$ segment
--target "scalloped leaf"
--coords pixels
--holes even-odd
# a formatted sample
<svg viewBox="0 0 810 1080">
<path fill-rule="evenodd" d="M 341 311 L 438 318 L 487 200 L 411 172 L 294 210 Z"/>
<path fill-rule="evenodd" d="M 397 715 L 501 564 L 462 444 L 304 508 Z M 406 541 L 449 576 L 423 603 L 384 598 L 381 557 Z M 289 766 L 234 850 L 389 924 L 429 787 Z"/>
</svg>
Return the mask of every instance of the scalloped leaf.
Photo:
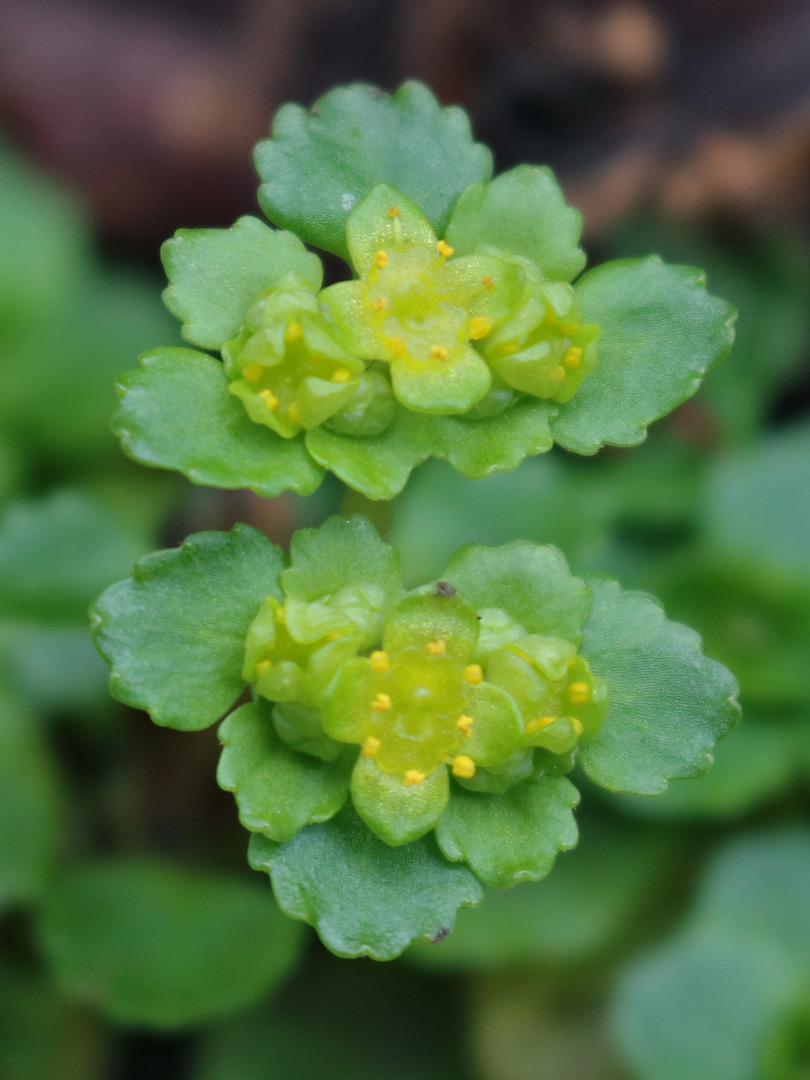
<svg viewBox="0 0 810 1080">
<path fill-rule="evenodd" d="M 487 184 L 474 184 L 463 193 L 454 210 L 445 236 L 458 255 L 473 253 L 483 246 L 495 247 L 507 254 L 526 256 L 541 270 L 546 279 L 570 281 L 583 269 L 587 258 L 579 245 L 582 228 L 582 214 L 568 205 L 551 169 L 545 166 L 521 165 L 500 175 Z"/>
<path fill-rule="evenodd" d="M 532 634 L 560 636 L 570 641 L 578 641 L 591 605 L 590 590 L 584 581 L 571 574 L 564 556 L 557 548 L 527 540 L 521 540 L 496 547 L 468 545 L 455 552 L 443 573 L 476 608 L 501 608 Z"/>
<path fill-rule="evenodd" d="M 224 789 L 234 794 L 239 810 L 239 820 L 245 828 L 279 842 L 287 841 L 306 825 L 325 821 L 336 815 L 347 799 L 352 755 L 330 762 L 293 750 L 278 737 L 272 722 L 271 708 L 258 702 L 244 704 L 225 719 L 218 732 L 223 748 L 217 773 L 217 783 Z"/>
<path fill-rule="evenodd" d="M 612 261 L 588 272 L 575 285 L 585 321 L 602 326 L 597 365 L 571 400 L 561 407 L 551 426 L 556 441 L 569 450 L 590 455 L 604 445 L 631 446 L 644 441 L 648 424 L 668 413 L 696 392 L 707 370 L 727 354 L 733 341 L 736 312 L 730 304 L 707 293 L 703 271 L 688 267 L 667 265 L 654 255 L 643 259 Z"/>
<path fill-rule="evenodd" d="M 558 407 L 545 402 L 522 401 L 494 417 L 474 420 L 422 415 L 400 408 L 390 426 L 378 436 L 355 438 L 340 435 L 322 427 L 307 433 L 307 446 L 313 458 L 336 474 L 344 483 L 372 499 L 391 499 L 403 489 L 413 469 L 431 456 L 447 459 L 459 472 L 472 478 L 486 477 L 493 473 L 514 469 L 526 456 L 548 451 L 553 443 L 548 423 Z"/>
<path fill-rule="evenodd" d="M 581 743 L 577 759 L 592 780 L 609 790 L 651 795 L 664 792 L 670 779 L 699 776 L 711 766 L 713 746 L 739 721 L 736 680 L 724 666 L 702 654 L 700 636 L 692 629 L 667 619 L 658 601 L 646 594 L 623 591 L 615 581 L 589 575 L 594 604 L 584 628 L 582 652 L 596 673 L 607 682 L 611 699 L 608 715 L 599 734 L 592 741 Z"/>
<path fill-rule="evenodd" d="M 318 99 L 310 111 L 289 103 L 276 114 L 270 138 L 259 143 L 255 152 L 256 167 L 263 182 L 258 194 L 261 207 L 271 221 L 292 230 L 308 243 L 348 258 L 345 229 L 349 211 L 378 183 L 385 182 L 400 190 L 417 204 L 440 236 L 444 231 L 457 198 L 472 183 L 489 180 L 493 166 L 489 149 L 473 141 L 467 114 L 457 107 L 441 107 L 425 85 L 410 80 L 390 95 L 364 83 L 336 88 Z"/>
<path fill-rule="evenodd" d="M 183 472 L 193 483 L 226 488 L 248 488 L 269 499 L 289 490 L 308 495 L 319 486 L 324 472 L 309 458 L 302 438 L 282 439 L 264 426 L 251 422 L 239 400 L 230 393 L 222 365 L 209 355 L 182 348 L 160 348 L 141 357 L 141 367 L 122 376 L 116 387 L 121 401 L 113 417 L 113 428 L 128 456 L 146 465 Z"/>
<path fill-rule="evenodd" d="M 326 824 L 309 826 L 285 845 L 277 845 L 258 834 L 252 837 L 248 856 L 253 868 L 269 872 L 278 903 L 286 913 L 313 925 L 327 948 L 340 957 L 369 956 L 380 961 L 398 957 L 413 941 L 442 939 L 451 931 L 457 908 L 479 903 L 483 888 L 468 868 L 448 864 L 430 836 L 394 849 L 375 837 L 350 807 L 346 808 Z"/>
<path fill-rule="evenodd" d="M 502 795 L 486 795 L 454 787 L 448 808 L 436 828 L 436 836 L 439 846 L 448 858 L 455 861 L 464 860 L 483 883 L 504 888 L 525 881 L 539 881 L 550 872 L 558 852 L 572 849 L 577 845 L 578 831 L 572 811 L 581 798 L 575 787 L 564 777 L 541 777 L 518 784 Z"/>
<path fill-rule="evenodd" d="M 200 730 L 217 721 L 245 688 L 241 673 L 247 629 L 267 595 L 281 596 L 278 579 L 285 557 L 260 531 L 239 523 L 229 532 L 205 532 L 191 535 L 181 547 L 152 553 L 135 565 L 134 576 L 107 588 L 91 610 L 96 646 L 111 666 L 110 693 L 126 704 L 147 710 L 155 723 L 183 730 Z"/>
<path fill-rule="evenodd" d="M 182 334 L 191 344 L 217 350 L 244 324 L 247 312 L 259 293 L 289 274 L 294 274 L 318 290 L 322 284 L 323 272 L 320 261 L 292 232 L 274 230 L 257 218 L 243 215 L 230 229 L 181 229 L 161 247 L 161 256 L 170 283 L 163 295 L 166 306 L 183 324 Z"/>
<path fill-rule="evenodd" d="M 297 927 L 281 916 L 262 888 L 240 878 L 183 868 L 150 860 L 131 858 L 73 865 L 56 878 L 39 911 L 38 935 L 60 990 L 68 996 L 92 1005 L 122 1024 L 167 1028 L 194 1024 L 241 1009 L 264 995 L 288 973 L 298 954 L 301 937 Z"/>
</svg>

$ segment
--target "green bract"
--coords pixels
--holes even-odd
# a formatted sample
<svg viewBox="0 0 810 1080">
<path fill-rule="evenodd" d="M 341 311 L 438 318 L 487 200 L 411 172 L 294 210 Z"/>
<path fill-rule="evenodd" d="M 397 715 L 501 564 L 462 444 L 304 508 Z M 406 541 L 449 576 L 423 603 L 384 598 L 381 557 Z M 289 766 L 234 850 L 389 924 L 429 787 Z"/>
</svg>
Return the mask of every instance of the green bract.
<svg viewBox="0 0 810 1080">
<path fill-rule="evenodd" d="M 269 497 L 288 489 L 309 494 L 327 469 L 372 499 L 390 498 L 403 488 L 413 467 L 432 456 L 448 459 L 464 475 L 479 477 L 510 468 L 557 443 L 586 455 L 606 444 L 629 446 L 644 440 L 647 426 L 694 393 L 707 369 L 726 354 L 732 340 L 733 308 L 708 294 L 700 271 L 666 265 L 655 257 L 609 263 L 576 279 L 586 261 L 579 245 L 581 223 L 547 168 L 522 165 L 491 180 L 490 154 L 472 138 L 464 113 L 441 107 L 419 83 L 407 83 L 391 97 L 363 85 L 333 90 L 308 113 L 294 105 L 280 110 L 271 136 L 257 147 L 261 205 L 278 230 L 245 216 L 230 229 L 181 230 L 163 248 L 170 285 L 164 296 L 190 344 L 221 354 L 221 360 L 194 350 L 158 349 L 144 357 L 142 369 L 122 377 L 114 426 L 129 454 L 147 464 L 179 470 L 197 483 L 250 488 Z M 346 257 L 355 276 L 322 289 L 322 264 L 301 241 Z"/>
<path fill-rule="evenodd" d="M 243 825 L 254 835 L 250 860 L 270 873 L 283 910 L 314 923 L 327 945 L 342 955 L 394 956 L 412 940 L 444 936 L 456 908 L 480 899 L 480 882 L 501 887 L 546 876 L 557 853 L 575 845 L 577 790 L 565 776 L 578 756 L 594 781 L 612 790 L 655 794 L 672 778 L 700 774 L 710 765 L 710 750 L 736 721 L 735 682 L 725 669 L 702 655 L 697 635 L 667 620 L 652 598 L 622 592 L 615 582 L 575 578 L 557 549 L 522 540 L 498 548 L 466 547 L 456 553 L 437 582 L 405 592 L 397 554 L 362 517 L 331 518 L 320 528 L 301 531 L 293 538 L 290 563 L 263 535 L 246 526 L 192 536 L 181 548 L 148 556 L 138 564 L 133 578 L 107 589 L 92 611 L 97 644 L 113 669 L 111 688 L 126 703 L 147 708 L 157 722 L 188 731 L 208 726 L 230 710 L 248 687 L 253 696 L 222 723 L 219 783 L 234 793 Z M 381 907 L 364 909 L 365 899 L 378 893 Z"/>
</svg>

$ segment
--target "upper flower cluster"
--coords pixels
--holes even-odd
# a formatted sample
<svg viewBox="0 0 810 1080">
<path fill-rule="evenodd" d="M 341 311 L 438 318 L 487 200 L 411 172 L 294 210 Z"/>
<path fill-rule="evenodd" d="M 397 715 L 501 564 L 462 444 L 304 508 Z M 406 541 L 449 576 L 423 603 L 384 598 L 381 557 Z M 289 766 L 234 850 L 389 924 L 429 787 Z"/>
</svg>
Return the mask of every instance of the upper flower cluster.
<svg viewBox="0 0 810 1080">
<path fill-rule="evenodd" d="M 159 348 L 120 384 L 122 400 L 115 423 L 129 453 L 150 464 L 179 469 L 198 482 L 254 489 L 266 495 L 315 489 L 326 467 L 371 498 L 389 498 L 402 488 L 412 468 L 430 455 L 446 458 L 465 475 L 480 476 L 517 465 L 526 455 L 548 449 L 555 440 L 573 451 L 591 453 L 606 443 L 630 445 L 643 439 L 647 425 L 695 391 L 705 370 L 729 349 L 733 309 L 706 295 L 700 273 L 650 259 L 615 262 L 576 278 L 586 261 L 579 245 L 581 223 L 547 168 L 522 165 L 491 180 L 490 153 L 473 141 L 461 111 L 442 109 L 420 84 L 407 84 L 390 99 L 363 86 L 332 91 L 311 114 L 290 106 L 280 111 L 272 137 L 257 148 L 262 204 L 271 220 L 291 230 L 273 230 L 255 218 L 241 218 L 231 230 L 181 230 L 163 248 L 170 283 L 165 296 L 190 343 L 219 353 L 225 366 L 202 352 Z M 344 256 L 355 276 L 324 289 L 322 265 L 301 240 Z"/>
</svg>

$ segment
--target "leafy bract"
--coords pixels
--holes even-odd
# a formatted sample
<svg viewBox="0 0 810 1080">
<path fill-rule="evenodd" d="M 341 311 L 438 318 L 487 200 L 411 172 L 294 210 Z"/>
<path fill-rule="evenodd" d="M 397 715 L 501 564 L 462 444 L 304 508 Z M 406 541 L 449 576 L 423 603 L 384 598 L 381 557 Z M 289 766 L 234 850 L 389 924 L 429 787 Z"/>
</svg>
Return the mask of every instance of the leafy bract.
<svg viewBox="0 0 810 1080">
<path fill-rule="evenodd" d="M 568 450 L 591 455 L 604 445 L 633 446 L 644 440 L 648 424 L 674 409 L 697 390 L 706 371 L 725 356 L 732 344 L 735 311 L 729 304 L 705 292 L 705 276 L 696 269 L 665 264 L 653 255 L 645 259 L 613 261 L 584 274 L 575 287 L 585 320 L 602 326 L 597 367 L 552 422 L 554 439 Z"/>
<path fill-rule="evenodd" d="M 238 398 L 228 392 L 228 382 L 221 364 L 209 356 L 189 349 L 161 348 L 143 356 L 140 368 L 125 374 L 118 383 L 119 405 L 112 422 L 126 453 L 143 464 L 182 471 L 192 482 L 227 488 L 250 488 L 265 497 L 273 497 L 288 489 L 307 495 L 318 487 L 324 472 L 309 458 L 301 438 L 283 439 L 267 428 L 251 422 Z"/>
<path fill-rule="evenodd" d="M 579 793 L 565 777 L 541 777 L 517 784 L 504 794 L 481 794 L 458 789 L 453 791 L 448 808 L 437 826 L 437 840 L 444 854 L 451 860 L 464 859 L 483 883 L 506 888 L 519 882 L 540 880 L 550 872 L 558 852 L 572 849 L 577 844 L 577 829 L 572 810 L 579 802 Z"/>
<path fill-rule="evenodd" d="M 107 588 L 92 610 L 96 646 L 111 666 L 110 691 L 126 704 L 148 710 L 155 723 L 184 730 L 197 730 L 211 725 L 232 705 L 244 687 L 241 670 L 246 631 L 267 595 L 280 596 L 278 576 L 284 564 L 282 553 L 261 533 L 247 525 L 236 525 L 229 533 L 207 532 L 191 535 L 180 548 L 156 552 L 142 559 L 135 567 L 134 576 Z"/>
<path fill-rule="evenodd" d="M 262 996 L 286 974 L 296 957 L 300 938 L 297 927 L 282 917 L 263 890 L 251 881 L 134 858 L 76 864 L 58 876 L 44 899 L 38 920 L 38 935 L 57 982 L 64 993 L 99 1009 L 121 1023 L 164 1028 L 194 1024 L 242 1008 Z"/>
<path fill-rule="evenodd" d="M 293 233 L 271 229 L 257 218 L 246 216 L 241 218 L 229 229 L 181 229 L 163 246 L 162 257 L 170 284 L 163 294 L 166 305 L 183 323 L 183 336 L 193 344 L 206 348 L 217 349 L 243 325 L 248 310 L 261 291 L 275 284 L 288 274 L 294 274 L 317 290 L 322 283 L 322 268 L 317 256 L 309 252 Z"/>
<path fill-rule="evenodd" d="M 471 186 L 463 193 L 455 208 L 447 230 L 447 240 L 459 255 L 473 253 L 481 247 L 496 248 L 508 255 L 521 255 L 531 260 L 547 279 L 571 281 L 585 266 L 585 254 L 578 246 L 582 227 L 582 214 L 567 205 L 552 171 L 546 167 L 520 165 L 486 184 L 478 183 Z"/>
<path fill-rule="evenodd" d="M 223 721 L 219 734 L 223 749 L 217 774 L 218 785 L 234 794 L 239 808 L 239 818 L 244 828 L 280 842 L 291 839 L 303 826 L 327 820 L 339 811 L 348 796 L 350 764 L 340 759 L 330 763 L 292 749 L 277 736 L 268 705 L 255 702 L 240 707 Z"/>
<path fill-rule="evenodd" d="M 271 136 L 256 147 L 256 166 L 263 182 L 258 195 L 262 208 L 272 222 L 291 229 L 307 242 L 348 258 L 344 226 L 351 209 L 378 183 L 385 182 L 399 189 L 417 204 L 440 236 L 458 197 L 471 183 L 488 180 L 492 168 L 490 151 L 472 140 L 467 114 L 455 107 L 442 108 L 424 84 L 407 81 L 391 96 L 362 83 L 334 89 L 319 99 L 310 112 L 288 103 L 276 115 Z"/>
<path fill-rule="evenodd" d="M 602 787 L 641 794 L 656 794 L 665 790 L 670 779 L 697 776 L 709 769 L 713 745 L 726 734 L 739 718 L 736 681 L 728 670 L 702 653 L 700 638 L 692 629 L 668 620 L 657 601 L 643 594 L 622 591 L 617 582 L 589 577 L 594 603 L 583 631 L 582 654 L 609 686 L 610 706 L 607 719 L 595 740 L 581 744 L 578 759 L 588 775 Z"/>
<path fill-rule="evenodd" d="M 469 869 L 448 865 L 429 836 L 394 849 L 375 837 L 351 809 L 347 808 L 327 823 L 308 827 L 286 844 L 278 845 L 257 834 L 252 838 L 249 855 L 251 866 L 269 872 L 278 903 L 287 914 L 312 924 L 327 947 L 341 957 L 366 955 L 379 960 L 394 959 L 413 941 L 441 939 L 451 931 L 457 908 L 479 902 L 483 889 Z"/>
</svg>

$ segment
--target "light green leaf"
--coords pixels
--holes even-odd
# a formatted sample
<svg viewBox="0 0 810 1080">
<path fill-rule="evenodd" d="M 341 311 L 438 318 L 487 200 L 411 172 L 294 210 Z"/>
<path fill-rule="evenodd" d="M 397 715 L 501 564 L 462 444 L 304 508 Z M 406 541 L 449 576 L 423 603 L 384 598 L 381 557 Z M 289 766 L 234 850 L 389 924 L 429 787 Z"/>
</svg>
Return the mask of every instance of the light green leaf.
<svg viewBox="0 0 810 1080">
<path fill-rule="evenodd" d="M 609 714 L 595 740 L 581 744 L 578 760 L 590 778 L 605 788 L 649 795 L 664 792 L 670 779 L 698 776 L 711 766 L 713 747 L 739 719 L 736 680 L 726 668 L 702 654 L 700 637 L 690 628 L 668 620 L 657 601 L 642 593 L 623 592 L 616 582 L 595 577 L 588 578 L 593 594 L 593 607 L 584 628 L 582 652 L 596 674 L 607 682 L 610 696 Z"/>
<path fill-rule="evenodd" d="M 472 253 L 483 246 L 495 247 L 508 255 L 521 255 L 533 261 L 547 279 L 571 281 L 585 266 L 585 254 L 578 246 L 582 228 L 582 215 L 567 204 L 552 171 L 547 167 L 521 165 L 484 184 L 478 183 L 468 188 L 458 201 L 447 230 L 447 239 L 458 255 Z"/>
<path fill-rule="evenodd" d="M 248 627 L 266 596 L 280 594 L 278 576 L 284 564 L 283 555 L 261 532 L 239 523 L 229 532 L 202 532 L 189 537 L 180 548 L 151 553 L 135 565 L 134 576 L 112 586 L 101 595 L 91 612 L 97 648 L 112 667 L 110 690 L 123 703 L 148 710 L 155 723 L 184 730 L 199 730 L 215 722 L 234 702 L 245 686 L 240 673 Z"/>
<path fill-rule="evenodd" d="M 68 996 L 99 1009 L 119 1023 L 164 1028 L 196 1024 L 242 1008 L 262 996 L 286 974 L 297 955 L 300 937 L 296 927 L 280 915 L 265 890 L 241 879 L 134 858 L 73 865 L 56 879 L 40 910 L 38 936 L 59 988 Z"/>
<path fill-rule="evenodd" d="M 559 636 L 571 641 L 579 640 L 582 626 L 590 608 L 590 591 L 585 583 L 571 574 L 562 553 L 550 545 L 541 545 L 525 539 L 493 548 L 471 545 L 461 548 L 451 559 L 445 570 L 445 575 L 477 609 L 488 608 L 501 608 L 532 634 Z"/>
<path fill-rule="evenodd" d="M 361 754 L 357 758 L 351 781 L 352 801 L 355 809 L 369 828 L 388 845 L 398 846 L 410 843 L 432 830 L 447 806 L 449 794 L 449 780 L 447 768 L 441 764 L 420 784 L 406 785 L 402 777 L 381 771 L 374 759 Z"/>
<path fill-rule="evenodd" d="M 484 884 L 507 887 L 519 882 L 540 880 L 550 872 L 558 852 L 576 847 L 578 833 L 572 810 L 579 802 L 579 793 L 565 777 L 542 777 L 520 783 L 501 795 L 472 792 L 454 787 L 448 808 L 436 829 L 437 840 L 444 854 L 451 860 L 464 860 Z"/>
<path fill-rule="evenodd" d="M 228 383 L 220 363 L 204 354 L 185 349 L 163 348 L 142 356 L 141 367 L 124 375 L 118 383 L 120 402 L 112 423 L 126 453 L 143 464 L 182 472 L 194 483 L 227 488 L 248 488 L 265 497 L 272 498 L 289 489 L 305 495 L 315 491 L 324 474 L 309 458 L 302 439 L 283 439 L 249 419 L 240 401 L 228 391 Z"/>
<path fill-rule="evenodd" d="M 287 274 L 294 274 L 318 290 L 322 282 L 322 267 L 317 256 L 309 252 L 294 233 L 272 229 L 257 218 L 244 215 L 229 229 L 180 229 L 163 246 L 161 254 L 170 284 L 164 293 L 165 306 L 183 322 L 183 336 L 194 345 L 216 350 L 244 324 L 247 312 L 260 292 L 274 285 Z"/>
<path fill-rule="evenodd" d="M 249 856 L 252 867 L 269 872 L 278 902 L 285 913 L 312 924 L 328 949 L 340 956 L 351 957 L 365 955 L 381 961 L 396 958 L 414 941 L 442 938 L 451 930 L 457 908 L 480 902 L 482 888 L 468 868 L 451 866 L 444 860 L 431 837 L 424 837 L 401 848 L 392 848 L 376 837 L 348 807 L 327 823 L 308 827 L 285 845 L 277 845 L 258 835 L 252 837 Z"/>
<path fill-rule="evenodd" d="M 245 828 L 280 842 L 290 840 L 304 825 L 326 821 L 339 811 L 348 796 L 350 764 L 343 759 L 327 762 L 290 748 L 276 735 L 271 716 L 271 709 L 254 702 L 241 707 L 225 719 L 218 733 L 223 747 L 217 774 L 220 787 L 235 794 L 240 821 Z"/>
<path fill-rule="evenodd" d="M 596 370 L 587 377 L 573 398 L 562 407 L 552 424 L 553 438 L 567 449 L 586 454 L 594 453 L 603 445 L 633 446 L 644 440 L 647 426 L 694 394 L 707 370 L 725 356 L 732 344 L 735 311 L 728 303 L 706 293 L 704 274 L 690 267 L 670 266 L 653 256 L 645 259 L 614 261 L 586 273 L 575 286 L 585 321 L 603 327 Z"/>
<path fill-rule="evenodd" d="M 320 98 L 309 112 L 296 105 L 286 104 L 275 117 L 271 137 L 256 146 L 256 166 L 263 181 L 258 199 L 270 220 L 299 234 L 306 242 L 347 257 L 345 225 L 349 212 L 377 183 L 384 182 L 398 189 L 415 202 L 441 236 L 457 198 L 471 183 L 487 180 L 491 174 L 491 156 L 488 149 L 472 140 L 468 118 L 460 108 L 441 108 L 429 90 L 419 82 L 406 82 L 391 96 L 362 83 L 335 89 Z"/>
</svg>

